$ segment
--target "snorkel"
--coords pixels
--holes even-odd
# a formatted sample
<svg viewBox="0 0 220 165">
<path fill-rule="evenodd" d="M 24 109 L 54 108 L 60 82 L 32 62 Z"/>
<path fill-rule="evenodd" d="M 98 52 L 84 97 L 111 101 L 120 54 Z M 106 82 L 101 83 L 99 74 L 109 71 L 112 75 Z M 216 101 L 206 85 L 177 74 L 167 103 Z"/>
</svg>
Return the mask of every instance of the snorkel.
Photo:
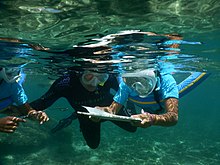
<svg viewBox="0 0 220 165">
<path fill-rule="evenodd" d="M 145 69 L 147 70 L 138 71 L 140 72 L 126 73 L 122 74 L 122 77 L 125 84 L 134 91 L 136 92 L 138 96 L 142 98 L 146 98 L 155 88 L 157 83 L 157 77 L 155 71 L 155 69 Z"/>
</svg>

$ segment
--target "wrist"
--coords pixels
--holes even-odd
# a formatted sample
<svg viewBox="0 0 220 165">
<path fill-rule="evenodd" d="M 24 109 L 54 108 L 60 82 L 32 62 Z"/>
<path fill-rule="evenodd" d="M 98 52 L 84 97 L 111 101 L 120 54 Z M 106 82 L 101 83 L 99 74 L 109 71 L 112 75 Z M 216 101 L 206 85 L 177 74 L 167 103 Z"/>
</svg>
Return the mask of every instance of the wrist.
<svg viewBox="0 0 220 165">
<path fill-rule="evenodd" d="M 154 125 L 155 123 L 156 116 L 152 114 L 149 114 L 150 121 L 150 125 Z"/>
<path fill-rule="evenodd" d="M 147 112 L 144 112 L 144 113 L 146 116 L 148 120 L 149 125 L 151 126 L 155 124 L 155 120 L 156 118 L 154 114 L 151 114 Z"/>
</svg>

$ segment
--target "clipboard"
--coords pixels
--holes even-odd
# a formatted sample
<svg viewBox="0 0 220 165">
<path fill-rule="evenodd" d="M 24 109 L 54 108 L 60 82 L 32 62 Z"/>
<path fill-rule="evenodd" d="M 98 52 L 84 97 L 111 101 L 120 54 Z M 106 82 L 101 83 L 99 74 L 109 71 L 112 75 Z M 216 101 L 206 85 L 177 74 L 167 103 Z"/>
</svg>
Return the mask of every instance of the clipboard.
<svg viewBox="0 0 220 165">
<path fill-rule="evenodd" d="M 101 119 L 111 120 L 118 121 L 130 122 L 133 121 L 140 121 L 138 122 L 143 121 L 139 118 L 134 118 L 126 116 L 117 115 L 113 114 L 111 114 L 102 110 L 96 108 L 85 106 L 81 106 L 87 109 L 89 111 L 87 112 L 82 112 L 78 111 L 77 113 L 81 115 L 85 115 L 95 117 L 97 117 Z"/>
</svg>

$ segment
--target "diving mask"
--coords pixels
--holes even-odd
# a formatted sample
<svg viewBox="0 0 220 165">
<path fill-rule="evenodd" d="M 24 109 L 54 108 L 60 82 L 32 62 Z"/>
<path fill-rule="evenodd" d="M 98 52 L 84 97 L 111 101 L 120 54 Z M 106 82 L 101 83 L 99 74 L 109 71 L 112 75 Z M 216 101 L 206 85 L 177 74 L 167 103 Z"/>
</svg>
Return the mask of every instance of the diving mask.
<svg viewBox="0 0 220 165">
<path fill-rule="evenodd" d="M 157 81 L 156 75 L 154 71 L 154 69 L 148 69 L 138 72 L 130 73 L 126 73 L 122 75 L 124 82 L 140 96 L 138 97 L 144 98 L 148 96 L 154 89 L 156 85 Z"/>
<path fill-rule="evenodd" d="M 20 69 L 16 68 L 1 68 L 0 71 L 0 78 L 4 79 L 7 83 L 12 83 L 14 82 L 19 81 L 20 76 L 21 78 L 21 73 Z"/>
<path fill-rule="evenodd" d="M 106 82 L 109 77 L 109 75 L 105 73 L 88 72 L 87 72 L 85 72 L 82 76 L 82 82 L 87 85 L 96 86 L 100 85 L 103 86 L 105 82 Z"/>
</svg>

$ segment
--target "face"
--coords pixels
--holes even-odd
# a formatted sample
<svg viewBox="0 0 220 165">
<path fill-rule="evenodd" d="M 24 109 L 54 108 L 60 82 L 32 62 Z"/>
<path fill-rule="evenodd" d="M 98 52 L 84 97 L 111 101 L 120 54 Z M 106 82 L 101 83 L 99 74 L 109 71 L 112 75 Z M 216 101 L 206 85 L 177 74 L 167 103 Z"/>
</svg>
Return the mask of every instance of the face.
<svg viewBox="0 0 220 165">
<path fill-rule="evenodd" d="M 128 76 L 123 78 L 123 79 L 127 86 L 128 86 L 138 94 L 140 98 L 141 97 L 144 98 L 148 96 L 154 89 L 155 88 L 157 79 L 156 80 L 155 74 L 149 74 L 148 72 L 148 76 L 146 73 L 145 75 L 141 77 L 136 77 L 138 76 L 133 75 L 129 77 L 129 75 L 126 75 Z"/>
<path fill-rule="evenodd" d="M 150 78 L 140 78 L 136 79 L 132 78 L 128 77 L 130 78 L 126 78 L 125 83 L 139 95 L 139 97 L 145 98 L 146 97 L 152 92 L 155 87 L 156 84 L 156 80 L 154 80 Z"/>
</svg>

